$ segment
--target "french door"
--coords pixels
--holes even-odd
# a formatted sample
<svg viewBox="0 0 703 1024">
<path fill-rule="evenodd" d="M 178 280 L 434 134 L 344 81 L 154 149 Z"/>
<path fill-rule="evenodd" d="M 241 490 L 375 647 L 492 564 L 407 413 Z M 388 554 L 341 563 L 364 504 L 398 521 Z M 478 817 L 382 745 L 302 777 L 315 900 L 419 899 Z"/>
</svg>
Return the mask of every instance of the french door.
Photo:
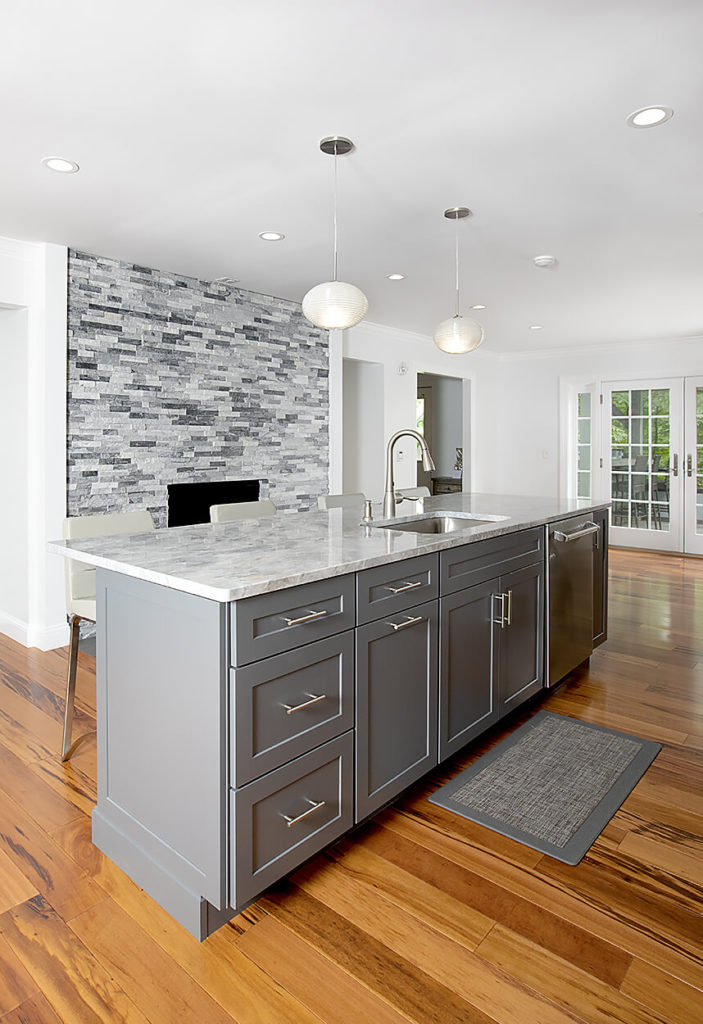
<svg viewBox="0 0 703 1024">
<path fill-rule="evenodd" d="M 703 377 L 608 382 L 603 386 L 604 444 L 602 466 L 612 500 L 610 543 L 622 546 L 703 554 Z"/>
<path fill-rule="evenodd" d="M 684 419 L 684 461 L 682 467 L 682 476 L 684 487 L 684 550 L 689 553 L 703 554 L 703 377 L 685 378 Z"/>
</svg>

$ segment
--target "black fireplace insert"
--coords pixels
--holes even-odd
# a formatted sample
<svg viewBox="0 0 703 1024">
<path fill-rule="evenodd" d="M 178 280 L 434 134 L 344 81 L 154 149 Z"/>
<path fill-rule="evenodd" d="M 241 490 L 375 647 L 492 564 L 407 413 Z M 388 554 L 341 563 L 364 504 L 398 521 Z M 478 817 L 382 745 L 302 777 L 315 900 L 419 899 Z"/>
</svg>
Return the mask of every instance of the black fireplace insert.
<svg viewBox="0 0 703 1024">
<path fill-rule="evenodd" d="M 260 491 L 260 480 L 237 480 L 230 481 L 167 484 L 168 498 L 168 526 L 173 527 L 210 522 L 210 506 L 215 505 L 258 500 Z"/>
</svg>

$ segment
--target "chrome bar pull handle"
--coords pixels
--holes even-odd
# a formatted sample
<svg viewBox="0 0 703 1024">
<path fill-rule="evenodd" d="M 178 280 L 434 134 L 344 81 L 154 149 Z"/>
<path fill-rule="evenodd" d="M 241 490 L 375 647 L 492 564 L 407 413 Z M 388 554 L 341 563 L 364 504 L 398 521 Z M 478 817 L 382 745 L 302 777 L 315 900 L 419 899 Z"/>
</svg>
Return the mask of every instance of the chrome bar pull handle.
<svg viewBox="0 0 703 1024">
<path fill-rule="evenodd" d="M 297 618 L 293 618 L 293 619 L 282 616 L 283 619 L 289 627 L 312 621 L 327 615 L 327 610 L 313 611 L 311 610 L 307 615 Z"/>
<path fill-rule="evenodd" d="M 595 533 L 599 533 L 600 529 L 597 523 L 587 522 L 583 527 L 576 531 L 570 533 L 566 533 L 561 531 L 555 530 L 553 534 L 554 540 L 558 542 L 568 543 L 577 540 L 581 538 Z"/>
<path fill-rule="evenodd" d="M 416 624 L 423 621 L 423 616 L 414 617 L 410 616 L 403 622 L 399 623 L 391 622 L 387 622 L 386 625 L 392 627 L 394 631 L 400 630 Z"/>
<path fill-rule="evenodd" d="M 507 602 L 506 625 L 509 626 L 512 624 L 512 590 L 508 590 L 506 597 Z"/>
<path fill-rule="evenodd" d="M 289 715 L 314 705 L 326 699 L 326 694 L 319 695 L 308 694 L 304 695 L 310 699 L 298 705 L 293 706 L 286 704 L 280 705 L 287 711 L 285 712 Z"/>
<path fill-rule="evenodd" d="M 423 586 L 423 581 L 417 581 L 415 582 L 405 582 L 399 587 L 393 587 L 389 585 L 385 588 L 395 595 Z"/>
<path fill-rule="evenodd" d="M 290 828 L 302 821 L 309 816 L 326 805 L 325 801 L 316 802 L 306 798 L 308 803 L 312 806 L 296 817 L 291 817 L 285 814 L 281 814 L 287 824 L 287 827 Z"/>
<path fill-rule="evenodd" d="M 679 458 L 678 453 L 673 454 L 672 473 L 673 477 L 678 477 L 679 473 Z"/>
<path fill-rule="evenodd" d="M 686 462 L 687 474 L 689 478 L 693 475 L 693 462 L 692 455 L 688 453 Z"/>
<path fill-rule="evenodd" d="M 500 618 L 493 618 L 492 621 L 500 626 L 503 630 L 506 624 L 505 619 L 505 594 L 500 593 L 491 595 L 493 601 L 500 601 Z"/>
</svg>

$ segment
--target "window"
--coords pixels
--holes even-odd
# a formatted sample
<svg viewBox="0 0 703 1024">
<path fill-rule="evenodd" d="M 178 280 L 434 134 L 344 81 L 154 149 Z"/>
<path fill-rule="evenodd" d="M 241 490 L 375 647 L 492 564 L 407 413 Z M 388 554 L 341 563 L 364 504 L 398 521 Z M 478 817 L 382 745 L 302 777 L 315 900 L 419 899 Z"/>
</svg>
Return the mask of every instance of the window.
<svg viewBox="0 0 703 1024">
<path fill-rule="evenodd" d="M 578 392 L 577 397 L 577 422 L 576 427 L 577 449 L 577 497 L 589 499 L 592 497 L 592 463 L 593 459 L 592 436 L 592 396 L 590 392 Z"/>
</svg>

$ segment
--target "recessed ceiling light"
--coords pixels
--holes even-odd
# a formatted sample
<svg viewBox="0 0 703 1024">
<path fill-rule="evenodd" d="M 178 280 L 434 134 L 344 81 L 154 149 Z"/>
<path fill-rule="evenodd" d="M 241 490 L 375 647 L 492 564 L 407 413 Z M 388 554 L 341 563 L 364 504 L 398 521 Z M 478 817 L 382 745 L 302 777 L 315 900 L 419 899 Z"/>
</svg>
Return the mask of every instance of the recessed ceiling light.
<svg viewBox="0 0 703 1024">
<path fill-rule="evenodd" d="M 53 156 L 44 158 L 40 161 L 45 167 L 53 171 L 61 173 L 75 173 L 79 171 L 79 166 L 76 162 L 60 157 Z"/>
<path fill-rule="evenodd" d="M 282 240 L 286 237 L 283 233 L 272 231 L 266 231 L 259 233 L 258 237 L 266 241 L 278 241 Z"/>
<path fill-rule="evenodd" d="M 530 325 L 529 329 L 532 330 L 539 330 L 543 329 L 543 325 L 540 325 L 536 324 L 534 325 Z"/>
<path fill-rule="evenodd" d="M 652 106 L 639 109 L 631 113 L 627 118 L 627 122 L 631 127 L 640 128 L 649 128 L 663 123 L 672 118 L 674 112 L 672 108 L 665 106 Z"/>
<path fill-rule="evenodd" d="M 399 281 L 405 279 L 405 275 L 397 273 L 394 273 L 387 275 L 387 279 L 393 281 Z"/>
<path fill-rule="evenodd" d="M 483 304 L 475 304 L 469 307 L 472 309 L 477 310 L 481 310 L 486 308 L 487 307 Z"/>
<path fill-rule="evenodd" d="M 554 267 L 557 263 L 556 257 L 550 254 L 544 254 L 533 257 L 533 263 L 540 268 L 549 268 Z"/>
</svg>

